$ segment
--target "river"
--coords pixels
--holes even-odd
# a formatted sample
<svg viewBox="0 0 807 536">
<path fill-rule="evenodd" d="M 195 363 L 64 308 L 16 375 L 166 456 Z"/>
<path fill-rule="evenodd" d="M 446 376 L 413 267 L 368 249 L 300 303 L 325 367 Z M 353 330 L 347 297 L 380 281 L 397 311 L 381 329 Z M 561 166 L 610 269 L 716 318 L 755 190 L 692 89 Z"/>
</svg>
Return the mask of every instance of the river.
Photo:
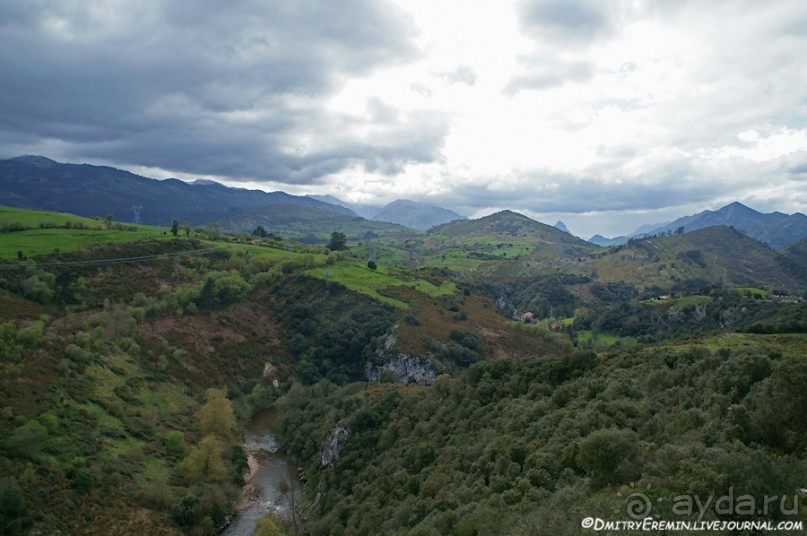
<svg viewBox="0 0 807 536">
<path fill-rule="evenodd" d="M 271 511 L 282 518 L 292 521 L 292 502 L 298 498 L 300 487 L 291 464 L 286 458 L 274 434 L 277 418 L 277 411 L 273 406 L 256 415 L 250 424 L 244 436 L 244 446 L 250 458 L 250 466 L 258 469 L 252 471 L 252 476 L 246 484 L 244 488 L 255 487 L 255 497 L 233 519 L 231 523 L 219 534 L 223 536 L 251 536 L 255 530 L 258 520 Z"/>
</svg>

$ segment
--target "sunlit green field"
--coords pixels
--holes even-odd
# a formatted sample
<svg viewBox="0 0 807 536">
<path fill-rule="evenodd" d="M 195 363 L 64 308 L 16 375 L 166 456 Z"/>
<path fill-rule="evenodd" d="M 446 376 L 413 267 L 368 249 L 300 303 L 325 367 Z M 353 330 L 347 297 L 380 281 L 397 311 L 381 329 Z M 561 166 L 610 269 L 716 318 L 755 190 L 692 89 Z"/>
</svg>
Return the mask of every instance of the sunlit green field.
<svg viewBox="0 0 807 536">
<path fill-rule="evenodd" d="M 94 244 L 123 243 L 147 239 L 164 238 L 172 238 L 170 234 L 163 231 L 158 232 L 152 228 L 135 231 L 93 230 L 56 229 L 42 229 L 22 231 L 0 234 L 0 258 L 11 259 L 17 259 L 19 251 L 26 257 L 32 257 L 48 254 L 86 249 Z"/>
<path fill-rule="evenodd" d="M 79 223 L 90 228 L 96 227 L 100 229 L 104 227 L 105 222 L 101 220 L 78 216 L 71 214 L 55 212 L 23 209 L 4 206 L 0 206 L 0 224 L 5 223 L 18 223 L 27 228 L 37 228 L 42 224 L 64 226 L 68 222 L 72 224 Z"/>
<path fill-rule="evenodd" d="M 723 348 L 734 349 L 757 349 L 768 352 L 788 354 L 804 357 L 807 353 L 807 334 L 803 333 L 775 334 L 760 334 L 728 332 L 701 337 L 696 340 L 674 340 L 657 344 L 656 347 L 666 347 L 684 350 L 693 346 L 701 346 L 713 351 L 717 351 Z"/>
<path fill-rule="evenodd" d="M 285 242 L 278 242 L 280 243 L 269 245 L 237 244 L 231 243 L 227 245 L 232 250 L 249 253 L 251 256 L 271 262 L 295 261 L 302 262 L 306 264 L 323 264 L 327 259 L 327 255 L 320 253 L 314 253 L 310 251 L 311 247 Z"/>
<path fill-rule="evenodd" d="M 0 206 L 0 229 L 7 232 L 0 232 L 0 258 L 17 259 L 20 251 L 24 257 L 28 257 L 86 249 L 95 244 L 122 243 L 155 238 L 167 238 L 171 236 L 166 228 L 143 225 L 123 225 L 124 229 L 113 228 L 108 229 L 105 221 L 63 213 L 22 209 Z"/>
<path fill-rule="evenodd" d="M 337 282 L 351 289 L 403 309 L 409 309 L 409 305 L 399 300 L 384 295 L 378 291 L 386 287 L 405 285 L 432 296 L 438 296 L 452 293 L 456 291 L 455 283 L 446 282 L 439 286 L 427 281 L 420 279 L 407 280 L 397 275 L 389 275 L 382 265 L 375 271 L 361 265 L 345 262 L 340 262 L 336 264 L 308 269 L 306 273 L 318 278 Z"/>
<path fill-rule="evenodd" d="M 631 340 L 631 337 L 620 337 L 613 335 L 599 332 L 595 332 L 591 330 L 581 330 L 576 332 L 578 343 L 582 343 L 591 339 L 595 344 L 605 346 L 611 346 L 622 340 Z"/>
</svg>

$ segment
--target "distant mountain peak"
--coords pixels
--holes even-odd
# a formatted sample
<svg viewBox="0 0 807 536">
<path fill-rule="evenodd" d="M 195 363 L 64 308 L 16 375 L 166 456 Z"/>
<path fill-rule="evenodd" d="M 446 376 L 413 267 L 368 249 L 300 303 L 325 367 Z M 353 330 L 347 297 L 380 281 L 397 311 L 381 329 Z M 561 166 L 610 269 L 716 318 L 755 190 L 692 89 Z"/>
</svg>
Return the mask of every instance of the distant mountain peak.
<svg viewBox="0 0 807 536">
<path fill-rule="evenodd" d="M 355 215 L 370 220 L 382 210 L 382 207 L 367 204 L 346 202 L 339 198 L 332 195 L 307 195 L 306 197 L 350 210 Z"/>
<path fill-rule="evenodd" d="M 59 164 L 55 161 L 40 155 L 23 155 L 10 159 L 13 161 L 15 161 L 43 167 L 48 167 Z"/>
<path fill-rule="evenodd" d="M 393 223 L 414 229 L 425 230 L 435 226 L 458 220 L 464 220 L 468 218 L 448 209 L 426 203 L 419 202 L 403 199 L 397 199 L 387 205 L 376 215 L 371 219 L 378 221 Z"/>
<path fill-rule="evenodd" d="M 713 212 L 716 213 L 731 214 L 739 214 L 760 215 L 763 214 L 737 201 L 735 201 Z"/>
<path fill-rule="evenodd" d="M 755 239 L 777 248 L 787 245 L 807 236 L 807 222 L 796 214 L 788 215 L 778 212 L 762 213 L 747 206 L 740 202 L 736 201 L 715 210 L 706 210 L 694 215 L 682 217 L 670 223 L 647 230 L 644 234 L 649 235 L 662 234 L 676 231 L 682 228 L 686 232 L 690 232 L 700 229 L 716 226 L 723 226 L 732 227 Z"/>
<path fill-rule="evenodd" d="M 743 209 L 752 210 L 751 208 L 744 204 L 738 201 L 735 201 L 730 203 L 723 207 L 722 208 L 722 209 L 735 208 L 739 208 Z"/>
<path fill-rule="evenodd" d="M 572 234 L 571 233 L 565 224 L 560 220 L 558 220 L 554 225 L 554 227 L 566 233 Z"/>
<path fill-rule="evenodd" d="M 205 186 L 220 185 L 222 184 L 214 180 L 197 178 L 198 179 L 196 179 L 189 184 L 191 184 L 195 186 Z"/>
<path fill-rule="evenodd" d="M 396 199 L 385 206 L 388 207 L 402 206 L 421 207 L 428 207 L 441 208 L 427 203 L 419 202 L 406 199 Z"/>
<path fill-rule="evenodd" d="M 350 208 L 348 204 L 342 200 L 332 195 L 307 195 L 305 196 L 316 200 L 331 204 L 342 206 L 348 208 Z"/>
<path fill-rule="evenodd" d="M 488 219 L 489 220 L 510 221 L 514 220 L 523 221 L 529 220 L 530 221 L 536 221 L 522 214 L 509 209 L 505 209 L 498 212 L 491 214 L 479 219 L 482 220 Z"/>
</svg>

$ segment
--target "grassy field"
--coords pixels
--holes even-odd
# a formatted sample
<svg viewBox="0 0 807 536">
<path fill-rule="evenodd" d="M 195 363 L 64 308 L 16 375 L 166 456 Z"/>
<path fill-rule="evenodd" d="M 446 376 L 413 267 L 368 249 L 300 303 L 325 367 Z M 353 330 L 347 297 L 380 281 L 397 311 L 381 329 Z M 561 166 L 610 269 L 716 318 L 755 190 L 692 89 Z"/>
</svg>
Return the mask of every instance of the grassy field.
<svg viewBox="0 0 807 536">
<path fill-rule="evenodd" d="M 272 262 L 296 261 L 319 265 L 324 264 L 327 259 L 327 255 L 320 253 L 316 253 L 307 246 L 285 242 L 280 242 L 267 245 L 259 245 L 236 243 L 228 243 L 227 246 L 234 251 L 246 252 L 256 258 Z"/>
<path fill-rule="evenodd" d="M 15 228 L 26 229 L 0 233 L 0 258 L 16 261 L 20 252 L 27 258 L 86 249 L 97 244 L 124 243 L 157 238 L 164 239 L 174 238 L 167 229 L 149 226 L 126 227 L 127 230 L 107 229 L 106 222 L 65 214 L 0 207 L 0 224 L 14 224 Z M 270 242 L 259 244 L 236 243 L 228 242 L 227 247 L 235 251 L 249 253 L 252 257 L 276 264 L 293 262 L 307 268 L 306 273 L 318 278 L 338 282 L 349 288 L 400 308 L 409 309 L 408 303 L 384 295 L 378 291 L 387 287 L 406 285 L 430 296 L 450 294 L 456 291 L 456 287 L 452 282 L 437 286 L 428 281 L 414 277 L 410 278 L 397 271 L 389 270 L 383 263 L 375 272 L 366 267 L 365 260 L 342 258 L 331 264 L 327 264 L 328 257 L 321 248 L 288 242 Z M 365 255 L 370 253 L 365 244 L 359 253 Z M 85 228 L 76 229 L 77 225 Z"/>
<path fill-rule="evenodd" d="M 404 285 L 413 288 L 430 296 L 439 296 L 454 293 L 457 287 L 454 283 L 446 282 L 439 286 L 421 279 L 406 279 L 397 274 L 389 274 L 383 266 L 374 271 L 363 265 L 345 261 L 331 265 L 312 268 L 305 272 L 315 277 L 329 281 L 335 281 L 353 290 L 367 295 L 400 308 L 408 310 L 410 307 L 408 303 L 385 295 L 379 291 L 385 288 Z"/>
<path fill-rule="evenodd" d="M 578 343 L 578 345 L 590 340 L 596 345 L 604 347 L 611 346 L 621 341 L 634 341 L 633 337 L 619 337 L 617 336 L 589 330 L 582 330 L 576 332 Z"/>
<path fill-rule="evenodd" d="M 510 261 L 528 256 L 535 250 L 537 240 L 512 237 L 502 237 L 496 234 L 488 235 L 474 235 L 466 237 L 449 237 L 437 235 L 433 236 L 423 245 L 423 262 L 425 266 L 441 268 L 445 267 L 455 272 L 464 273 L 477 271 L 485 263 L 492 263 L 497 265 L 504 261 Z"/>
<path fill-rule="evenodd" d="M 114 229 L 108 229 L 104 221 L 56 212 L 37 211 L 4 207 L 0 207 L 0 228 L 11 226 L 25 229 L 0 233 L 0 258 L 9 259 L 17 259 L 20 251 L 26 257 L 34 257 L 42 255 L 86 249 L 95 244 L 123 243 L 147 239 L 172 237 L 166 228 L 142 225 L 134 226 L 126 225 L 124 230 Z"/>
<path fill-rule="evenodd" d="M 404 285 L 434 297 L 456 292 L 456 284 L 447 282 L 439 286 L 420 278 L 407 276 L 404 271 L 399 270 L 384 262 L 393 259 L 395 254 L 390 254 L 388 250 L 377 248 L 378 268 L 374 271 L 367 267 L 365 258 L 370 256 L 369 246 L 365 245 L 352 247 L 350 253 L 357 255 L 359 258 L 343 254 L 329 264 L 328 256 L 321 252 L 321 248 L 285 242 L 270 245 L 228 244 L 230 248 L 237 251 L 248 252 L 256 258 L 279 263 L 287 261 L 297 262 L 306 267 L 305 273 L 316 278 L 340 283 L 348 288 L 397 307 L 408 310 L 410 305 L 405 302 L 391 297 L 379 291 L 385 288 Z"/>
<path fill-rule="evenodd" d="M 9 223 L 18 223 L 28 229 L 39 228 L 42 224 L 60 226 L 64 226 L 68 221 L 72 227 L 77 223 L 92 228 L 105 228 L 105 222 L 101 220 L 83 217 L 65 213 L 31 210 L 0 206 L 0 224 Z"/>
<path fill-rule="evenodd" d="M 673 305 L 681 308 L 692 305 L 701 305 L 711 303 L 713 299 L 709 296 L 697 295 L 691 295 L 660 301 L 652 299 L 644 300 L 640 303 L 644 305 L 653 306 L 669 306 Z"/>
<path fill-rule="evenodd" d="M 763 289 L 752 287 L 737 287 L 735 290 L 740 294 L 744 296 L 761 299 L 767 299 L 769 295 L 769 292 Z"/>
<path fill-rule="evenodd" d="M 26 258 L 49 254 L 86 249 L 92 245 L 101 244 L 133 242 L 140 240 L 160 238 L 164 239 L 173 238 L 169 235 L 156 232 L 152 229 L 133 231 L 99 230 L 79 230 L 55 228 L 56 229 L 43 229 L 13 232 L 0 234 L 0 258 L 11 259 L 17 259 L 20 250 Z"/>
<path fill-rule="evenodd" d="M 710 335 L 696 339 L 679 339 L 656 345 L 658 347 L 665 347 L 679 349 L 686 349 L 696 346 L 704 347 L 714 352 L 724 348 L 729 349 L 743 349 L 756 348 L 769 353 L 779 353 L 793 355 L 802 357 L 807 355 L 807 334 L 760 334 L 725 332 Z"/>
</svg>

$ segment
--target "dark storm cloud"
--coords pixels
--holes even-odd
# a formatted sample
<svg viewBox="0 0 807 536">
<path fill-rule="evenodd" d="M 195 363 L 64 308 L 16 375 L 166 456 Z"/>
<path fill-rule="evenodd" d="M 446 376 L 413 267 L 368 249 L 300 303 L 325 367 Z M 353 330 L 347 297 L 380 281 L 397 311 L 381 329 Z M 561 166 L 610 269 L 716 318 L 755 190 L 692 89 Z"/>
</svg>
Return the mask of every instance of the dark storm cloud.
<svg viewBox="0 0 807 536">
<path fill-rule="evenodd" d="M 789 168 L 788 173 L 792 175 L 807 175 L 807 161 L 804 161 Z"/>
<path fill-rule="evenodd" d="M 284 2 L 280 1 L 235 0 L 230 2 L 182 0 L 122 5 L 64 0 L 0 6 L 0 68 L 4 74 L 0 103 L 0 140 L 14 140 L 5 147 L 58 147 L 60 154 L 47 155 L 71 159 L 101 159 L 121 164 L 157 167 L 178 172 L 227 175 L 233 178 L 303 182 L 361 163 L 377 172 L 392 172 L 408 162 L 438 161 L 447 126 L 445 119 L 427 114 L 376 114 L 364 119 L 336 116 L 324 109 L 324 102 L 347 78 L 368 73 L 379 67 L 409 61 L 419 54 L 412 44 L 413 24 L 393 6 L 370 0 Z M 317 143 L 300 145 L 295 139 L 315 137 Z M 424 137 L 416 140 L 412 132 L 423 128 Z M 375 137 L 357 133 L 370 131 Z"/>
<path fill-rule="evenodd" d="M 569 52 L 585 50 L 588 46 L 614 35 L 617 25 L 616 10 L 609 11 L 611 2 L 600 0 L 522 0 L 515 5 L 522 33 L 533 40 L 536 46 L 535 51 L 530 54 L 519 56 L 518 61 L 522 72 L 513 76 L 503 89 L 505 95 L 513 96 L 522 91 L 552 89 L 571 82 L 581 83 L 590 81 L 596 72 L 595 65 L 588 60 L 568 59 Z"/>
</svg>

